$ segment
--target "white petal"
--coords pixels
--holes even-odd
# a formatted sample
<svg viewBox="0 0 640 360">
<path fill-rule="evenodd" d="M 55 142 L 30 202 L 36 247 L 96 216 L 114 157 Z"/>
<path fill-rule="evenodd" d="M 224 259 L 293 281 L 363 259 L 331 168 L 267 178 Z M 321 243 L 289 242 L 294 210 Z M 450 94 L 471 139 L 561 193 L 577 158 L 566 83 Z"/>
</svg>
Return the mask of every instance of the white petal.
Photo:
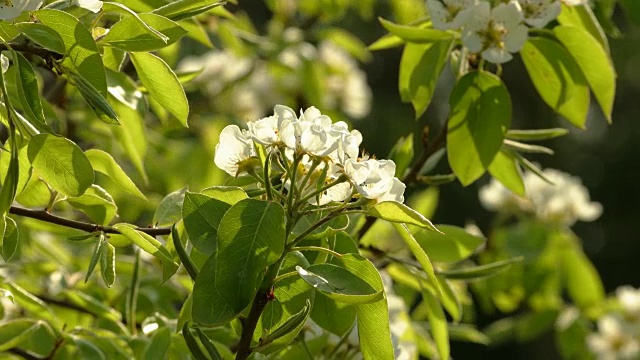
<svg viewBox="0 0 640 360">
<path fill-rule="evenodd" d="M 426 0 L 426 6 L 432 22 L 435 29 L 445 30 L 451 28 L 449 21 L 450 14 L 443 4 L 437 0 Z"/>
<path fill-rule="evenodd" d="M 504 63 L 509 61 L 512 59 L 512 55 L 505 49 L 493 46 L 482 52 L 481 57 L 490 62 L 498 64 Z"/>
<path fill-rule="evenodd" d="M 502 3 L 495 7 L 491 12 L 491 18 L 495 21 L 503 24 L 508 29 L 517 25 L 521 23 L 523 19 L 523 14 L 520 6 L 518 2 L 512 2 L 506 3 Z"/>
<path fill-rule="evenodd" d="M 481 51 L 483 47 L 483 39 L 474 31 L 468 30 L 463 32 L 462 37 L 462 42 L 465 47 L 472 53 L 476 53 Z"/>
<path fill-rule="evenodd" d="M 510 52 L 517 52 L 521 50 L 527 40 L 528 36 L 528 30 L 526 26 L 522 25 L 519 25 L 516 27 L 508 30 L 508 31 L 504 38 L 504 42 L 506 49 Z"/>
<path fill-rule="evenodd" d="M 386 193 L 378 199 L 379 202 L 386 201 L 393 201 L 403 203 L 404 201 L 404 192 L 406 188 L 405 184 L 397 178 L 394 177 L 392 181 L 392 185 L 388 192 Z"/>
<path fill-rule="evenodd" d="M 238 164 L 243 161 L 254 155 L 255 152 L 252 141 L 245 136 L 238 126 L 234 125 L 229 125 L 223 129 L 220 135 L 220 140 L 216 147 L 214 159 L 214 163 L 221 169 L 233 176 L 237 176 Z"/>
<path fill-rule="evenodd" d="M 464 26 L 466 30 L 479 31 L 484 30 L 487 28 L 489 21 L 491 17 L 491 8 L 488 2 L 483 1 L 470 8 L 468 18 Z"/>
<path fill-rule="evenodd" d="M 88 10 L 94 13 L 97 13 L 102 9 L 103 3 L 102 1 L 92 0 L 76 0 L 76 4 L 80 7 Z"/>
</svg>

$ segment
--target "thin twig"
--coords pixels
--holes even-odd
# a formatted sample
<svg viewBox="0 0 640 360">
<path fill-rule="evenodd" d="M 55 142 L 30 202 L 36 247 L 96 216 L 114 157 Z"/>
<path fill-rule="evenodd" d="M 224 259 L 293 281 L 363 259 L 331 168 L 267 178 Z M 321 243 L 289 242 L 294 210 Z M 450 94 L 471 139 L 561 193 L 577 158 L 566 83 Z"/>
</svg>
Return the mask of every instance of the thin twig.
<svg viewBox="0 0 640 360">
<path fill-rule="evenodd" d="M 92 233 L 90 232 L 102 231 L 106 233 L 117 234 L 121 233 L 113 227 L 85 222 L 64 218 L 50 213 L 45 210 L 39 210 L 29 209 L 17 206 L 11 206 L 9 213 L 16 215 L 35 219 L 87 232 Z M 172 232 L 170 227 L 149 228 L 139 227 L 134 229 L 136 230 L 154 236 L 168 235 Z"/>
</svg>

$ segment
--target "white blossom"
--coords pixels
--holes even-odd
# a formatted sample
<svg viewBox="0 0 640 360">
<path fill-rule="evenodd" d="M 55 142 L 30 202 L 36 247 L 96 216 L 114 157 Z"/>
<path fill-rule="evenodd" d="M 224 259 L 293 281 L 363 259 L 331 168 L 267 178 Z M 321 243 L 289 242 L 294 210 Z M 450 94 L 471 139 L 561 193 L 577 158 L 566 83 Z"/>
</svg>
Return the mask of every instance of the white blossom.
<svg viewBox="0 0 640 360">
<path fill-rule="evenodd" d="M 0 64 L 2 73 L 5 73 L 8 69 L 9 65 L 9 61 L 7 57 L 1 54 L 0 55 Z"/>
<path fill-rule="evenodd" d="M 536 28 L 542 28 L 552 21 L 556 19 L 560 13 L 562 8 L 560 0 L 518 0 L 523 12 L 524 22 L 529 25 Z"/>
<path fill-rule="evenodd" d="M 640 355 L 640 342 L 630 334 L 623 320 L 614 315 L 606 315 L 598 318 L 598 332 L 587 335 L 587 345 L 589 350 L 593 352 L 597 359 L 602 360 L 610 360 L 637 359 Z"/>
<path fill-rule="evenodd" d="M 78 6 L 94 13 L 98 13 L 102 8 L 103 4 L 103 2 L 98 0 L 76 0 L 75 3 Z"/>
<path fill-rule="evenodd" d="M 214 161 L 217 166 L 232 176 L 237 176 L 241 164 L 250 158 L 256 155 L 253 143 L 251 139 L 246 132 L 241 130 L 237 125 L 229 125 L 224 128 L 220 135 L 220 142 L 216 145 Z"/>
<path fill-rule="evenodd" d="M 336 140 L 330 133 L 332 121 L 328 116 L 322 115 L 318 109 L 313 106 L 302 112 L 298 119 L 283 123 L 281 133 L 281 137 L 286 146 L 293 150 L 299 150 L 317 156 L 328 156 L 337 146 Z"/>
<path fill-rule="evenodd" d="M 571 226 L 577 221 L 594 221 L 602 214 L 602 207 L 600 203 L 590 201 L 588 190 L 583 185 L 579 178 L 554 169 L 545 169 L 543 173 L 553 184 L 548 183 L 532 172 L 526 172 L 523 176 L 526 193 L 526 197 L 520 197 L 512 193 L 496 180 L 492 179 L 491 183 L 480 190 L 479 195 L 481 202 L 485 208 L 495 211 L 511 212 L 518 211 L 531 213 L 543 221 Z"/>
<path fill-rule="evenodd" d="M 628 318 L 636 322 L 640 321 L 640 289 L 636 289 L 630 286 L 623 286 L 616 289 L 616 297 L 622 308 L 624 315 Z"/>
<path fill-rule="evenodd" d="M 523 19 L 523 15 L 519 3 L 514 1 L 506 3 L 501 3 L 492 9 L 488 2 L 481 2 L 472 7 L 467 20 L 463 28 L 462 37 L 462 41 L 464 46 L 474 53 L 480 53 L 483 58 L 488 61 L 497 64 L 506 62 L 512 59 L 511 53 L 519 51 L 527 40 L 528 30 L 526 26 L 522 23 Z"/>
<path fill-rule="evenodd" d="M 43 2 L 43 0 L 3 0 L 0 4 L 0 20 L 3 20 L 7 21 L 12 20 L 19 16 L 26 11 L 33 11 L 39 9 Z"/>
<path fill-rule="evenodd" d="M 433 26 L 433 28 L 442 30 L 457 29 L 463 26 L 469 16 L 470 10 L 478 1 L 476 0 L 426 0 L 426 6 L 430 16 Z"/>
<path fill-rule="evenodd" d="M 366 198 L 380 201 L 392 201 L 403 202 L 405 186 L 401 181 L 394 177 L 396 166 L 392 160 L 384 160 L 368 159 L 370 160 L 360 161 L 348 160 L 345 165 L 345 173 L 351 180 L 358 192 Z"/>
</svg>

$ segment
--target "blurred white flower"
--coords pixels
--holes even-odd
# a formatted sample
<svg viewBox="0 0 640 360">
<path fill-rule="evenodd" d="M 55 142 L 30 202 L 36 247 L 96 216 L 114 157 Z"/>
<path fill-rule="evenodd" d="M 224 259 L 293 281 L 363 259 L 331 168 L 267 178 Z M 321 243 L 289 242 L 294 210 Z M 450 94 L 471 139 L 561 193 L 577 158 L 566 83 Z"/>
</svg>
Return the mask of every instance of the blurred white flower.
<svg viewBox="0 0 640 360">
<path fill-rule="evenodd" d="M 625 317 L 631 320 L 636 321 L 640 321 L 640 289 L 636 289 L 630 286 L 623 286 L 616 289 L 616 297 L 622 308 Z"/>
<path fill-rule="evenodd" d="M 430 16 L 433 26 L 433 28 L 442 30 L 457 29 L 461 27 L 466 21 L 469 15 L 469 11 L 473 6 L 477 4 L 478 0 L 426 0 L 426 6 Z"/>
<path fill-rule="evenodd" d="M 542 28 L 548 24 L 551 21 L 555 20 L 561 12 L 561 2 L 558 0 L 518 0 L 524 16 L 524 22 L 529 25 L 536 28 Z"/>
<path fill-rule="evenodd" d="M 198 76 L 194 81 L 194 83 L 202 85 L 210 96 L 215 96 L 225 88 L 228 84 L 236 81 L 250 72 L 253 65 L 253 60 L 249 58 L 236 56 L 234 53 L 226 51 L 212 51 L 200 56 L 187 56 L 178 64 L 178 70 L 183 72 L 202 70 Z"/>
<path fill-rule="evenodd" d="M 243 162 L 256 155 L 253 143 L 251 139 L 246 132 L 241 130 L 237 125 L 228 125 L 221 131 L 219 143 L 216 145 L 214 161 L 217 166 L 232 176 L 237 176 L 240 168 Z"/>
<path fill-rule="evenodd" d="M 545 169 L 544 174 L 553 184 L 548 183 L 532 172 L 526 172 L 523 176 L 526 192 L 526 197 L 520 197 L 512 193 L 495 179 L 488 185 L 480 189 L 479 195 L 482 205 L 489 210 L 507 212 L 521 211 L 531 213 L 543 221 L 571 226 L 577 221 L 594 221 L 602 214 L 602 207 L 600 203 L 590 201 L 588 190 L 583 185 L 579 178 L 554 169 Z"/>
<path fill-rule="evenodd" d="M 637 359 L 640 355 L 640 342 L 629 333 L 623 320 L 614 315 L 606 315 L 598 318 L 598 332 L 587 335 L 587 345 L 590 351 L 593 352 L 597 359 L 602 360 L 610 360 Z"/>
<path fill-rule="evenodd" d="M 519 3 L 514 1 L 502 3 L 492 9 L 488 2 L 481 2 L 471 8 L 468 18 L 463 27 L 462 40 L 464 46 L 474 53 L 480 53 L 485 60 L 497 64 L 506 62 L 512 59 L 511 53 L 519 51 L 527 40 L 528 28 L 522 23 L 523 15 Z"/>
<path fill-rule="evenodd" d="M 33 11 L 39 9 L 43 2 L 43 0 L 4 0 L 0 5 L 0 20 L 3 20 L 7 21 L 12 20 L 19 16 L 26 11 Z"/>
</svg>

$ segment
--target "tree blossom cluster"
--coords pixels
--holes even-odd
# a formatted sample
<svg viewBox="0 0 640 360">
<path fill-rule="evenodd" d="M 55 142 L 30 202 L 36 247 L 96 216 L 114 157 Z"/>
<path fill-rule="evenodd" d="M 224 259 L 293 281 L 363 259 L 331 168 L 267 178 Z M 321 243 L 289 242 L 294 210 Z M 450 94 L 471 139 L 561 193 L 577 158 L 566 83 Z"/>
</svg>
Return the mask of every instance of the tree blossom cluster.
<svg viewBox="0 0 640 360">
<path fill-rule="evenodd" d="M 426 0 L 426 4 L 434 28 L 442 30 L 457 30 L 461 31 L 463 46 L 473 53 L 481 54 L 482 58 L 490 62 L 499 64 L 512 60 L 512 54 L 521 50 L 528 37 L 528 26 L 535 28 L 542 28 L 557 18 L 562 9 L 560 0 L 518 0 L 500 1 L 493 7 L 491 2 L 484 0 Z M 577 5 L 577 2 L 573 1 L 566 5 Z"/>
<path fill-rule="evenodd" d="M 526 193 L 526 197 L 521 197 L 514 194 L 495 179 L 481 189 L 479 195 L 481 202 L 485 208 L 495 211 L 512 212 L 521 212 L 533 214 L 537 218 L 545 222 L 570 226 L 577 221 L 594 221 L 602 214 L 602 207 L 600 203 L 590 201 L 589 191 L 582 185 L 581 179 L 554 169 L 545 169 L 543 173 L 548 181 L 531 172 L 526 172 L 523 177 Z"/>
<path fill-rule="evenodd" d="M 624 286 L 617 289 L 615 301 L 617 305 L 616 311 L 610 312 L 600 317 L 597 321 L 597 330 L 587 336 L 587 346 L 597 359 L 607 360 L 626 359 L 638 359 L 640 356 L 640 289 L 636 289 L 630 286 Z"/>
<path fill-rule="evenodd" d="M 30 11 L 34 11 L 40 8 L 43 4 L 43 0 L 5 0 L 0 2 L 0 20 L 9 21 L 13 20 L 21 15 L 25 12 Z M 96 13 L 102 9 L 103 2 L 98 0 L 76 0 L 69 3 Z"/>
<path fill-rule="evenodd" d="M 309 83 L 309 72 L 319 71 L 324 75 L 315 79 L 321 82 L 317 96 L 323 108 L 342 111 L 351 118 L 358 119 L 366 117 L 370 113 L 372 95 L 365 72 L 359 68 L 356 60 L 345 50 L 329 40 L 322 41 L 316 46 L 303 40 L 303 33 L 298 28 L 287 28 L 277 39 L 284 44 L 278 45 L 265 39 L 266 56 L 240 55 L 232 50 L 213 50 L 202 55 L 186 57 L 177 67 L 182 71 L 202 71 L 194 81 L 212 101 L 218 111 L 226 112 L 236 117 L 252 119 L 264 116 L 274 104 L 291 102 L 301 95 L 305 95 L 309 88 L 314 86 Z M 266 62 L 265 57 L 274 59 Z"/>
<path fill-rule="evenodd" d="M 312 203 L 322 205 L 332 202 L 341 202 L 349 200 L 356 192 L 365 198 L 380 201 L 392 201 L 403 202 L 405 186 L 395 175 L 396 166 L 393 161 L 359 157 L 362 134 L 356 130 L 349 131 L 347 123 L 341 121 L 333 123 L 331 119 L 313 106 L 301 112 L 299 116 L 291 109 L 285 106 L 277 105 L 272 116 L 247 123 L 248 129 L 241 129 L 236 125 L 228 125 L 221 131 L 219 143 L 216 147 L 214 162 L 220 168 L 232 176 L 253 172 L 257 161 L 257 145 L 264 147 L 269 156 L 274 155 L 279 165 L 286 170 L 283 179 L 287 188 L 291 189 L 292 178 L 301 197 L 310 196 L 320 188 L 325 189 L 308 200 Z"/>
</svg>

